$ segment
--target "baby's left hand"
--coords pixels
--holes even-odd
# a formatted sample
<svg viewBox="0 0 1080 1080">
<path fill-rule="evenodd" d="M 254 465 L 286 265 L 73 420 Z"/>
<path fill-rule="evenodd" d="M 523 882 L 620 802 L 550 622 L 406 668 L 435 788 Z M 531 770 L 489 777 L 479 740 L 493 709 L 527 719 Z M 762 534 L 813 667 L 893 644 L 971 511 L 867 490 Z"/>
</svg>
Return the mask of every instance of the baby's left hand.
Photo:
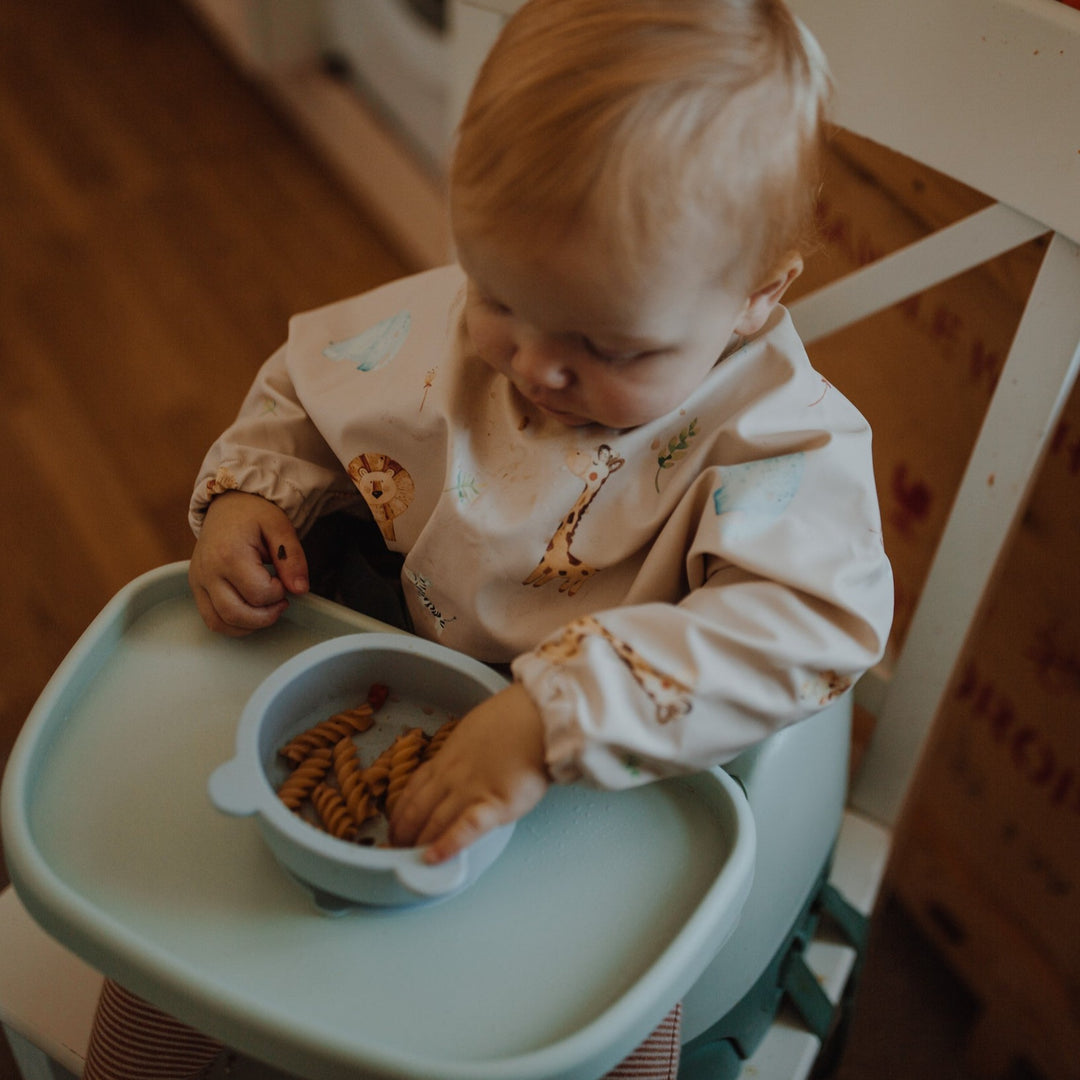
<svg viewBox="0 0 1080 1080">
<path fill-rule="evenodd" d="M 545 766 L 542 718 L 522 686 L 514 684 L 466 713 L 438 754 L 415 773 L 396 804 L 391 823 L 392 842 L 398 846 L 430 845 L 424 859 L 430 863 L 443 862 L 495 827 L 517 820 L 539 803 L 550 783 Z"/>
</svg>

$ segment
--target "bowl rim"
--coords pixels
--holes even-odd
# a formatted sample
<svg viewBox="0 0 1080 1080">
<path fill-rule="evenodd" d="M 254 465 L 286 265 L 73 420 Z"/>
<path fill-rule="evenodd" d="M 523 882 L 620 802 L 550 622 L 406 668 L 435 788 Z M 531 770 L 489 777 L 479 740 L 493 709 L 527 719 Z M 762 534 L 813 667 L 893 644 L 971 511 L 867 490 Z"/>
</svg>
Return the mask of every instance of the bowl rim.
<svg viewBox="0 0 1080 1080">
<path fill-rule="evenodd" d="M 510 684 L 508 680 L 487 664 L 435 642 L 395 632 L 359 632 L 334 637 L 302 650 L 274 669 L 250 695 L 241 713 L 237 728 L 234 760 L 253 785 L 253 813 L 291 842 L 343 866 L 373 870 L 390 869 L 419 860 L 426 847 L 387 848 L 354 844 L 320 831 L 288 809 L 277 795 L 260 757 L 258 738 L 267 707 L 286 688 L 318 665 L 351 653 L 386 651 L 406 654 L 442 664 L 471 679 L 492 695 Z"/>
</svg>

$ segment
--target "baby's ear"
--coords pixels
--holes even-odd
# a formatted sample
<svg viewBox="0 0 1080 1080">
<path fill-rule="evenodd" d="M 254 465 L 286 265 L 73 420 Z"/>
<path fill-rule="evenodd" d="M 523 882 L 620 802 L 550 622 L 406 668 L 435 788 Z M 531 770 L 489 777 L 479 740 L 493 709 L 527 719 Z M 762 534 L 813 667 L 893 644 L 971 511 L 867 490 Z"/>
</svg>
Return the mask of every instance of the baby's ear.
<svg viewBox="0 0 1080 1080">
<path fill-rule="evenodd" d="M 803 263 L 801 255 L 794 251 L 787 254 L 767 277 L 765 283 L 757 288 L 748 296 L 743 310 L 734 331 L 744 337 L 752 336 L 762 328 L 790 285 L 802 273 Z"/>
</svg>

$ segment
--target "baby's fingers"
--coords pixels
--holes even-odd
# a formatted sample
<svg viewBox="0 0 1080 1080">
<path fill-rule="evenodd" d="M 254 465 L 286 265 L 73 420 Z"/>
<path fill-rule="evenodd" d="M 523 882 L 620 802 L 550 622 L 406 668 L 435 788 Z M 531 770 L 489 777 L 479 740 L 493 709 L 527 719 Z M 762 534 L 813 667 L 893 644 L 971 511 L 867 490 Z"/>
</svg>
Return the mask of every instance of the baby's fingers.
<svg viewBox="0 0 1080 1080">
<path fill-rule="evenodd" d="M 264 604 L 251 604 L 227 581 L 221 580 L 208 587 L 200 587 L 193 590 L 196 604 L 209 629 L 231 636 L 242 636 L 253 631 L 270 626 L 278 619 L 287 606 L 287 600 L 281 599 Z"/>
<path fill-rule="evenodd" d="M 425 764 L 414 773 L 399 797 L 391 815 L 390 826 L 390 839 L 395 846 L 408 847 L 415 846 L 421 833 L 426 828 L 435 809 L 446 799 L 448 792 L 444 785 L 433 783 L 432 764 Z"/>
<path fill-rule="evenodd" d="M 430 863 L 441 862 L 455 854 L 493 827 L 484 823 L 489 820 L 497 824 L 497 816 L 484 809 L 489 800 L 482 794 L 477 794 L 444 779 L 432 762 L 418 770 L 405 788 L 394 809 L 391 822 L 391 840 L 395 846 L 430 846 L 423 859 Z"/>
<path fill-rule="evenodd" d="M 460 809 L 448 805 L 449 800 L 442 804 L 431 817 L 418 839 L 418 846 L 428 846 L 423 859 L 428 863 L 440 863 L 452 857 L 498 826 L 513 820 L 513 814 L 508 815 L 505 807 L 493 802 L 473 802 Z"/>
<path fill-rule="evenodd" d="M 285 520 L 277 530 L 264 534 L 271 562 L 274 568 L 277 578 L 291 594 L 304 594 L 309 590 L 308 567 L 305 553 L 297 535 L 289 522 Z"/>
</svg>

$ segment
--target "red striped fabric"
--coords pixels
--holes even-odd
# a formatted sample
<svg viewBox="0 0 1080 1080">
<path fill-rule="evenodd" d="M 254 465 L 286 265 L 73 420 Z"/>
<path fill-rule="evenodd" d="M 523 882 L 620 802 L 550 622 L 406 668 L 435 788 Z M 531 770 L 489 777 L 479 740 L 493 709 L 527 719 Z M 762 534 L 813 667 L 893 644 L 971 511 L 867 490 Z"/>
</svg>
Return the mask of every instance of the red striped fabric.
<svg viewBox="0 0 1080 1080">
<path fill-rule="evenodd" d="M 178 1021 L 110 980 L 106 980 L 96 1010 L 82 1080 L 197 1080 L 223 1050 L 222 1044 Z"/>
<path fill-rule="evenodd" d="M 676 1080 L 679 1062 L 682 1008 L 681 1003 L 676 1005 L 662 1022 L 646 1040 L 614 1069 L 606 1075 L 605 1080 Z"/>
<path fill-rule="evenodd" d="M 183 1024 L 110 980 L 106 980 L 97 1007 L 82 1080 L 198 1080 L 224 1049 L 219 1042 Z M 604 1080 L 675 1080 L 678 1072 L 681 1025 L 681 1007 L 679 1003 L 641 1045 L 606 1076 Z"/>
</svg>

